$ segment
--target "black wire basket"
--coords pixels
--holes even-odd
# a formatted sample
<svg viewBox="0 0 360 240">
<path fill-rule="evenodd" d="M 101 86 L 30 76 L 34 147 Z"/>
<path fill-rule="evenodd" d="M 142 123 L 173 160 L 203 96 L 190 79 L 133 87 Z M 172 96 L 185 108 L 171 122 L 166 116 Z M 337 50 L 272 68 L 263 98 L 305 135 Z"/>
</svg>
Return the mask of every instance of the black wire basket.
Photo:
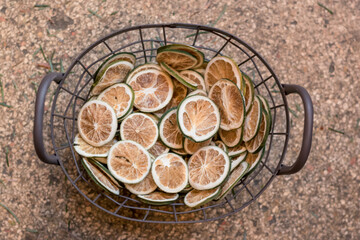
<svg viewBox="0 0 360 240">
<path fill-rule="evenodd" d="M 135 26 L 117 31 L 95 42 L 81 53 L 72 63 L 65 73 L 51 73 L 45 76 L 38 89 L 35 107 L 34 132 L 34 143 L 37 154 L 44 163 L 59 165 L 73 186 L 91 203 L 110 214 L 124 219 L 142 222 L 167 223 L 191 223 L 215 220 L 235 213 L 243 209 L 259 197 L 277 175 L 287 175 L 295 173 L 303 167 L 308 157 L 311 148 L 313 121 L 313 108 L 311 98 L 305 89 L 296 85 L 281 84 L 271 67 L 257 52 L 246 43 L 234 35 L 215 28 L 201 25 L 177 23 L 171 24 L 158 24 Z M 153 206 L 142 203 L 124 188 L 118 196 L 105 192 L 90 180 L 80 162 L 80 156 L 75 153 L 73 146 L 74 138 L 77 132 L 76 123 L 79 110 L 89 96 L 89 90 L 94 78 L 95 72 L 104 59 L 118 52 L 131 52 L 136 55 L 137 65 L 155 61 L 157 47 L 174 43 L 192 45 L 200 49 L 208 60 L 218 55 L 226 55 L 231 57 L 237 62 L 240 69 L 252 78 L 256 91 L 268 100 L 272 113 L 272 127 L 265 148 L 264 156 L 255 170 L 249 175 L 243 178 L 223 200 L 213 201 L 201 207 L 195 208 L 188 208 L 181 198 L 175 203 L 165 206 Z M 286 95 L 296 92 L 302 99 L 304 110 L 304 125 L 302 145 L 298 157 L 290 167 L 282 164 L 288 145 L 290 130 L 289 110 Z M 45 98 L 52 81 L 57 83 L 51 108 L 49 120 L 44 126 L 50 132 L 52 155 L 46 151 L 43 135 Z"/>
</svg>

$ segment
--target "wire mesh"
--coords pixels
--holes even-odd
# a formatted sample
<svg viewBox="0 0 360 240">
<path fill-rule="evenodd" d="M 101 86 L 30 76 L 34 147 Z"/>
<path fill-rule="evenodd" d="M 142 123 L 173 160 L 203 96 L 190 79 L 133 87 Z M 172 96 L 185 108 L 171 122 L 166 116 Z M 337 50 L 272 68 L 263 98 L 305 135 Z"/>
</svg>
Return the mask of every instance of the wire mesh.
<svg viewBox="0 0 360 240">
<path fill-rule="evenodd" d="M 64 78 L 60 83 L 56 91 L 51 111 L 50 124 L 52 143 L 60 164 L 66 176 L 77 190 L 90 202 L 104 211 L 115 216 L 132 221 L 162 223 L 191 223 L 215 220 L 235 213 L 241 210 L 257 199 L 275 177 L 285 156 L 289 135 L 289 116 L 287 103 L 283 89 L 274 72 L 262 57 L 247 44 L 235 36 L 224 31 L 206 26 L 176 23 L 178 24 L 159 24 L 130 27 L 113 33 L 95 42 L 81 53 L 68 68 Z M 89 90 L 94 78 L 94 73 L 104 59 L 121 51 L 131 52 L 136 55 L 137 65 L 155 61 L 157 47 L 172 43 L 179 43 L 191 45 L 200 49 L 204 52 L 207 60 L 218 55 L 227 55 L 233 57 L 238 64 L 240 70 L 248 74 L 253 80 L 257 93 L 263 95 L 269 102 L 273 120 L 264 156 L 257 168 L 249 175 L 241 180 L 223 200 L 211 202 L 201 207 L 195 208 L 188 208 L 183 204 L 182 197 L 176 202 L 167 206 L 153 206 L 142 203 L 124 188 L 117 197 L 102 190 L 89 180 L 80 162 L 80 158 L 75 152 L 72 144 L 77 131 L 76 126 L 77 116 L 80 109 L 89 96 Z"/>
</svg>

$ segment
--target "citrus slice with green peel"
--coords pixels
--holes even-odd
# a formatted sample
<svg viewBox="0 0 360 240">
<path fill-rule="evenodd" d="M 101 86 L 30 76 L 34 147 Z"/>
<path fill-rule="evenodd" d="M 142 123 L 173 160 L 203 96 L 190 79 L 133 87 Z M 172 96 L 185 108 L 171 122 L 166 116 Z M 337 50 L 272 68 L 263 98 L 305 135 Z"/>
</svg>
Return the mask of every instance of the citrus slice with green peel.
<svg viewBox="0 0 360 240">
<path fill-rule="evenodd" d="M 203 90 L 195 90 L 191 92 L 186 96 L 190 97 L 191 96 L 198 95 L 207 97 L 207 93 Z"/>
<path fill-rule="evenodd" d="M 134 184 L 124 184 L 126 188 L 127 189 L 132 193 L 137 195 L 140 194 L 148 194 L 155 191 L 157 187 L 157 186 L 154 181 L 152 175 L 149 173 L 145 178 L 145 179 L 138 183 Z"/>
<path fill-rule="evenodd" d="M 185 51 L 180 50 L 164 49 L 158 48 L 157 53 L 156 59 L 159 64 L 164 63 L 172 68 L 176 70 L 184 70 L 192 68 L 196 66 L 198 62 L 197 63 L 197 58 Z"/>
<path fill-rule="evenodd" d="M 151 173 L 154 180 L 157 186 L 163 191 L 167 193 L 175 193 L 179 192 L 185 188 L 188 183 L 188 168 L 186 163 L 182 157 L 176 154 L 172 153 L 167 153 L 157 157 L 154 161 L 152 165 Z"/>
<path fill-rule="evenodd" d="M 193 70 L 199 73 L 203 76 L 205 75 L 205 70 L 207 69 L 203 68 L 197 68 Z"/>
<path fill-rule="evenodd" d="M 191 191 L 192 189 L 193 191 L 193 189 L 190 184 L 186 184 L 188 185 L 182 190 L 179 192 L 185 194 Z"/>
<path fill-rule="evenodd" d="M 182 84 L 188 88 L 195 90 L 197 88 L 194 82 L 190 79 L 185 76 L 182 75 L 176 70 L 165 63 L 163 62 L 161 62 L 160 65 L 165 72 L 166 72 Z"/>
<path fill-rule="evenodd" d="M 173 194 L 156 191 L 149 194 L 143 195 L 137 195 L 137 197 L 143 202 L 152 205 L 167 205 L 173 203 L 178 199 L 179 195 L 175 193 Z"/>
<path fill-rule="evenodd" d="M 188 155 L 188 153 L 183 149 L 171 149 L 171 151 L 179 155 L 184 156 Z"/>
<path fill-rule="evenodd" d="M 108 88 L 103 91 L 97 98 L 97 99 L 105 102 L 109 104 L 114 110 L 118 119 L 126 115 L 132 109 L 134 101 L 134 93 L 130 86 L 124 83 L 117 83 L 119 84 L 115 84 Z"/>
<path fill-rule="evenodd" d="M 247 162 L 244 161 L 240 163 L 240 165 L 235 168 L 231 173 L 229 177 L 225 183 L 222 187 L 221 193 L 219 195 L 216 199 L 216 200 L 224 198 L 242 178 L 246 173 L 248 169 L 249 165 Z"/>
<path fill-rule="evenodd" d="M 156 122 L 152 118 L 147 115 L 143 113 L 133 113 L 125 119 L 122 122 L 120 126 L 120 135 L 122 140 L 130 140 L 138 143 L 144 147 L 145 149 L 149 149 L 155 144 L 157 140 L 159 135 L 159 131 Z"/>
<path fill-rule="evenodd" d="M 258 96 L 262 102 L 263 109 L 267 114 L 269 118 L 269 132 L 272 126 L 272 116 L 270 107 L 268 102 L 265 97 L 264 97 L 260 95 L 258 95 Z"/>
<path fill-rule="evenodd" d="M 92 87 L 90 91 L 90 95 L 98 95 L 106 88 L 116 83 L 123 82 L 129 72 L 133 69 L 134 65 L 126 61 L 119 61 L 111 64 L 106 67 L 106 69 L 102 75 L 98 75 L 98 76 Z"/>
<path fill-rule="evenodd" d="M 245 142 L 249 141 L 255 137 L 260 127 L 260 124 L 262 120 L 262 104 L 260 98 L 257 96 L 255 96 L 252 106 L 250 110 L 246 116 L 244 127 L 243 140 Z"/>
<path fill-rule="evenodd" d="M 209 139 L 203 142 L 195 142 L 187 138 L 185 138 L 184 143 L 184 147 L 183 147 L 185 151 L 189 154 L 193 154 L 198 150 L 203 147 L 210 145 L 212 139 Z"/>
<path fill-rule="evenodd" d="M 230 160 L 226 152 L 220 148 L 215 146 L 208 146 L 200 149 L 195 153 L 191 156 L 188 162 L 189 174 L 189 182 L 191 186 L 195 189 L 201 190 L 205 190 L 214 188 L 220 185 L 226 178 L 230 170 Z"/>
<path fill-rule="evenodd" d="M 207 92 L 209 92 L 211 88 L 218 80 L 223 79 L 228 79 L 236 84 L 237 87 L 241 90 L 243 89 L 241 77 L 241 73 L 236 63 L 231 58 L 223 56 L 217 56 L 212 59 L 208 64 L 206 68 L 205 75 L 205 83 Z"/>
<path fill-rule="evenodd" d="M 148 152 L 156 158 L 157 157 L 163 154 L 168 153 L 170 149 L 163 144 L 159 139 L 158 141 L 156 141 L 155 145 L 151 147 L 148 151 Z"/>
<path fill-rule="evenodd" d="M 124 183 L 128 183 L 133 184 L 141 182 L 148 174 L 150 172 L 151 164 L 151 157 L 144 147 L 137 143 L 133 141 L 124 140 L 118 142 L 110 149 L 107 161 L 107 166 L 112 175 L 118 180 Z"/>
<path fill-rule="evenodd" d="M 114 194 L 118 195 L 120 191 L 121 186 L 119 184 L 111 175 L 109 171 L 102 165 L 101 164 L 91 160 L 90 159 L 82 158 L 81 161 L 86 171 L 93 181 L 102 188 Z"/>
<path fill-rule="evenodd" d="M 192 68 L 198 68 L 202 66 L 204 62 L 204 55 L 202 52 L 191 46 L 180 44 L 171 44 L 159 48 L 158 51 L 160 52 L 167 49 L 179 50 L 187 52 L 193 56 L 196 57 L 197 61 L 197 64 Z"/>
<path fill-rule="evenodd" d="M 234 147 L 238 145 L 242 140 L 243 132 L 243 127 L 240 127 L 240 128 L 227 131 L 222 129 L 219 130 L 219 135 L 221 139 L 224 143 L 226 145 L 229 147 Z"/>
<path fill-rule="evenodd" d="M 231 161 L 231 171 L 230 169 L 231 173 L 242 161 L 244 161 L 248 153 L 247 151 L 245 152 L 244 152 L 237 156 L 232 158 Z"/>
<path fill-rule="evenodd" d="M 184 70 L 180 72 L 180 76 L 185 77 L 188 82 L 189 83 L 194 86 L 196 86 L 196 89 L 201 90 L 205 90 L 205 84 L 203 76 L 199 73 L 193 70 Z"/>
<path fill-rule="evenodd" d="M 228 150 L 228 154 L 230 157 L 234 157 L 238 156 L 242 153 L 243 153 L 247 151 L 244 143 L 242 141 L 242 143 L 234 147 L 229 147 Z"/>
<path fill-rule="evenodd" d="M 196 96 L 186 97 L 178 107 L 177 113 L 178 123 L 180 129 L 183 134 L 190 139 L 195 142 L 202 142 L 214 136 L 218 130 L 220 126 L 220 114 L 219 110 L 213 101 L 208 98 L 203 96 L 195 95 Z"/>
<path fill-rule="evenodd" d="M 253 153 L 248 153 L 247 158 L 246 156 L 245 161 L 249 164 L 249 168 L 246 174 L 250 174 L 255 168 L 259 163 L 263 156 L 265 151 L 265 148 L 262 148 L 259 152 L 252 154 Z"/>
<path fill-rule="evenodd" d="M 99 147 L 95 147 L 89 144 L 85 141 L 83 140 L 79 134 L 78 133 L 75 137 L 74 142 L 74 148 L 76 152 L 80 155 L 84 157 L 107 157 L 108 155 L 108 153 L 113 144 L 114 144 L 118 141 L 114 140 L 113 140 L 108 143 L 104 145 Z"/>
<path fill-rule="evenodd" d="M 134 106 L 138 109 L 143 112 L 154 112 L 159 110 L 165 107 L 170 101 L 173 95 L 174 86 L 172 81 L 169 75 L 161 71 L 154 69 L 149 69 L 137 73 L 130 79 L 128 83 L 132 88 L 134 90 L 135 94 Z"/>
<path fill-rule="evenodd" d="M 226 152 L 226 153 L 228 152 L 228 148 L 227 147 L 222 141 L 218 140 L 214 142 L 209 143 L 211 144 L 210 145 L 219 147 L 220 148 Z"/>
<path fill-rule="evenodd" d="M 185 197 L 184 198 L 184 203 L 189 207 L 197 207 L 205 204 L 209 202 L 213 199 L 217 197 L 221 192 L 221 187 L 217 187 L 219 188 L 216 188 L 208 190 L 200 190 L 194 189 L 187 193 Z"/>
<path fill-rule="evenodd" d="M 126 83 L 129 83 L 129 80 L 135 75 L 140 72 L 145 70 L 154 69 L 160 71 L 161 71 L 161 67 L 159 65 L 152 63 L 145 63 L 147 64 L 143 64 L 138 66 L 131 71 L 128 75 L 126 81 Z"/>
<path fill-rule="evenodd" d="M 161 118 L 159 118 L 155 115 L 151 113 L 142 113 L 144 114 L 151 118 L 151 120 L 152 118 L 157 125 L 158 123 L 160 119 Z M 137 112 L 140 113 L 142 112 Z"/>
<path fill-rule="evenodd" d="M 242 73 L 242 78 L 245 84 L 244 91 L 244 95 L 246 107 L 246 113 L 248 113 L 252 105 L 254 98 L 255 94 L 254 85 L 252 81 L 249 76 L 245 75 L 247 74 Z"/>
<path fill-rule="evenodd" d="M 99 162 L 103 164 L 107 164 L 107 157 L 92 157 L 94 158 L 90 158 L 93 160 Z"/>
<path fill-rule="evenodd" d="M 104 102 L 97 100 L 93 100 L 84 104 L 80 110 L 77 121 L 79 133 L 83 140 L 84 140 L 89 144 L 93 146 L 98 147 L 102 146 L 110 142 L 114 137 L 116 132 L 117 126 L 117 120 L 115 112 L 112 107 L 108 104 Z"/>
<path fill-rule="evenodd" d="M 122 121 L 134 112 L 134 108 L 131 108 L 129 112 L 127 114 L 122 117 L 118 119 L 118 123 L 122 122 Z"/>
<path fill-rule="evenodd" d="M 172 108 L 165 113 L 160 120 L 159 125 L 159 137 L 163 144 L 168 147 L 174 149 L 179 149 L 183 148 L 183 142 L 184 138 L 183 135 L 180 130 L 177 121 L 177 110 L 176 108 Z"/>
<path fill-rule="evenodd" d="M 220 128 L 228 131 L 234 129 L 240 128 L 244 122 L 245 116 L 245 102 L 242 93 L 235 83 L 227 79 L 220 79 L 211 87 L 208 97 L 216 104 L 219 109 L 221 117 L 221 121 Z"/>
<path fill-rule="evenodd" d="M 269 116 L 264 110 L 263 112 L 262 120 L 260 126 L 260 127 L 258 132 L 254 138 L 247 142 L 245 142 L 245 144 L 247 151 L 251 153 L 255 153 L 261 150 L 265 145 L 269 132 L 270 123 Z"/>
<path fill-rule="evenodd" d="M 103 62 L 95 73 L 94 75 L 95 79 L 95 81 L 100 79 L 102 75 L 103 75 L 107 68 L 107 67 L 116 62 L 122 61 L 126 61 L 132 64 L 133 65 L 135 65 L 136 61 L 136 57 L 134 54 L 126 52 L 123 52 L 112 55 Z"/>
</svg>

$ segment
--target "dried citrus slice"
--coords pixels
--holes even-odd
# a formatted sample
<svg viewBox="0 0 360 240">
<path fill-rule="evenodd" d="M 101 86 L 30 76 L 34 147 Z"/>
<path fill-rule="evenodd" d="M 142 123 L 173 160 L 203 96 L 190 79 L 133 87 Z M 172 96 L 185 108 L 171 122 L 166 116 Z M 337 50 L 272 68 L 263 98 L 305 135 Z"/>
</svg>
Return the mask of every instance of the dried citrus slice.
<svg viewBox="0 0 360 240">
<path fill-rule="evenodd" d="M 97 184 L 102 188 L 108 191 L 117 195 L 119 194 L 119 188 L 122 188 L 121 187 L 117 181 L 113 178 L 108 170 L 102 165 L 101 164 L 91 160 L 90 159 L 82 158 L 81 161 L 85 169 L 88 174 L 96 184 Z"/>
<path fill-rule="evenodd" d="M 206 68 L 205 75 L 205 80 L 206 88 L 207 92 L 209 92 L 211 88 L 218 80 L 223 79 L 223 78 L 228 79 L 235 83 L 240 90 L 244 89 L 243 88 L 242 84 L 241 73 L 237 65 L 231 58 L 223 56 L 217 56 L 212 59 L 208 64 Z"/>
<path fill-rule="evenodd" d="M 263 112 L 262 120 L 261 122 L 258 133 L 256 135 L 253 139 L 247 142 L 245 142 L 245 144 L 247 151 L 251 153 L 255 153 L 261 150 L 265 145 L 269 132 L 269 124 L 270 122 L 268 114 L 264 111 Z"/>
<path fill-rule="evenodd" d="M 247 151 L 244 143 L 242 141 L 242 143 L 234 147 L 229 147 L 228 150 L 228 155 L 231 157 L 235 157 Z"/>
<path fill-rule="evenodd" d="M 244 95 L 246 107 L 246 112 L 248 113 L 252 105 L 254 98 L 255 93 L 254 89 L 254 85 L 252 81 L 249 76 L 245 75 L 247 74 L 242 73 L 242 78 L 245 84 L 244 91 Z"/>
<path fill-rule="evenodd" d="M 157 186 L 163 191 L 169 193 L 175 193 L 179 192 L 185 188 L 188 183 L 188 170 L 187 165 L 183 158 L 176 154 L 172 153 L 167 153 L 162 155 L 161 155 L 154 160 L 151 171 L 154 180 Z"/>
<path fill-rule="evenodd" d="M 156 122 L 152 118 L 147 115 L 143 113 L 133 113 L 123 120 L 120 126 L 120 135 L 122 140 L 131 140 L 136 142 L 143 146 L 146 150 L 147 149 L 151 148 L 156 142 L 158 138 L 159 133 L 158 128 Z"/>
<path fill-rule="evenodd" d="M 102 75 L 98 75 L 90 91 L 91 96 L 92 95 L 98 95 L 106 88 L 116 83 L 123 82 L 129 72 L 133 69 L 134 65 L 131 63 L 127 61 L 119 61 L 111 64 L 106 67 L 106 69 Z"/>
<path fill-rule="evenodd" d="M 165 72 L 166 72 L 182 84 L 187 87 L 194 90 L 196 89 L 196 84 L 190 79 L 185 76 L 182 75 L 176 70 L 165 63 L 163 62 L 161 62 L 160 65 Z"/>
<path fill-rule="evenodd" d="M 244 98 L 239 88 L 233 82 L 226 79 L 220 79 L 211 87 L 209 94 L 209 98 L 216 104 L 219 109 L 221 117 L 221 121 L 220 128 L 228 131 L 234 129 L 240 128 L 244 122 L 245 116 L 245 103 Z"/>
<path fill-rule="evenodd" d="M 231 171 L 230 169 L 231 173 L 242 161 L 244 161 L 248 153 L 247 151 L 245 152 L 244 152 L 237 156 L 232 158 L 231 161 Z"/>
<path fill-rule="evenodd" d="M 107 164 L 107 157 L 95 157 L 91 158 L 92 160 L 105 164 Z"/>
<path fill-rule="evenodd" d="M 220 114 L 218 109 L 214 102 L 208 98 L 203 96 L 196 95 L 185 98 L 179 106 L 177 114 L 178 122 L 179 127 L 183 134 L 195 142 L 202 142 L 210 138 L 215 135 L 219 128 L 220 124 Z"/>
<path fill-rule="evenodd" d="M 258 96 L 259 98 L 262 102 L 263 112 L 264 110 L 267 114 L 269 118 L 269 132 L 272 126 L 272 116 L 270 107 L 268 102 L 263 96 L 259 95 Z"/>
<path fill-rule="evenodd" d="M 208 146 L 200 149 L 194 154 L 191 157 L 188 162 L 189 174 L 189 182 L 191 186 L 195 189 L 201 190 L 205 190 L 214 188 L 220 185 L 226 178 L 229 172 L 230 168 L 230 160 L 226 152 L 218 147 L 214 146 Z"/>
<path fill-rule="evenodd" d="M 191 92 L 186 96 L 191 96 L 198 95 L 207 97 L 207 93 L 203 90 L 196 90 Z"/>
<path fill-rule="evenodd" d="M 159 127 L 160 139 L 166 146 L 171 148 L 174 149 L 179 149 L 183 148 L 183 140 L 184 138 L 179 128 L 177 121 L 177 110 L 176 108 L 172 108 L 164 114 L 160 120 Z"/>
<path fill-rule="evenodd" d="M 140 194 L 148 194 L 156 190 L 157 186 L 154 181 L 152 175 L 149 173 L 141 182 L 134 184 L 128 184 L 126 183 L 124 184 L 126 188 L 127 189 L 132 193 L 137 195 Z"/>
<path fill-rule="evenodd" d="M 137 73 L 129 80 L 128 84 L 131 86 L 135 93 L 135 97 L 134 106 L 143 112 L 154 112 L 166 106 L 170 101 L 173 95 L 173 90 L 174 88 L 173 83 L 169 75 L 161 71 L 154 69 L 149 69 Z"/>
<path fill-rule="evenodd" d="M 198 150 L 203 147 L 210 145 L 211 141 L 211 139 L 209 139 L 203 142 L 195 142 L 187 138 L 185 138 L 184 143 L 184 147 L 183 147 L 185 151 L 189 154 L 193 154 Z"/>
<path fill-rule="evenodd" d="M 222 141 L 218 140 L 214 142 L 210 142 L 212 143 L 210 145 L 219 147 L 220 148 L 226 152 L 226 153 L 228 152 L 228 148 L 227 147 Z"/>
<path fill-rule="evenodd" d="M 148 63 L 140 65 L 135 68 L 128 74 L 127 78 L 126 83 L 129 83 L 129 80 L 136 74 L 142 71 L 150 69 L 153 69 L 161 71 L 161 67 L 159 65 L 152 63 Z"/>
<path fill-rule="evenodd" d="M 193 70 L 199 73 L 203 76 L 205 75 L 205 70 L 207 69 L 203 68 L 197 68 Z"/>
<path fill-rule="evenodd" d="M 170 149 L 163 144 L 159 139 L 158 141 L 156 141 L 155 145 L 151 147 L 148 151 L 151 155 L 155 157 L 155 158 L 165 153 L 168 153 Z"/>
<path fill-rule="evenodd" d="M 79 134 L 78 133 L 75 137 L 74 142 L 74 148 L 76 152 L 80 155 L 84 157 L 107 157 L 108 155 L 108 153 L 113 144 L 114 144 L 118 141 L 115 140 L 112 140 L 112 141 L 104 145 L 99 147 L 95 147 L 89 144 L 85 141 L 83 140 Z"/>
<path fill-rule="evenodd" d="M 187 193 L 192 190 L 193 190 L 193 189 L 190 184 L 187 184 L 187 185 L 184 189 L 179 192 L 182 193 Z"/>
<path fill-rule="evenodd" d="M 257 95 L 254 99 L 252 106 L 249 112 L 246 116 L 244 127 L 243 141 L 247 142 L 248 141 L 249 141 L 255 137 L 260 127 L 260 124 L 262 120 L 262 104 L 260 99 Z"/>
<path fill-rule="evenodd" d="M 134 100 L 134 93 L 130 86 L 124 83 L 117 83 L 119 84 L 115 84 L 108 88 L 103 91 L 97 98 L 97 99 L 105 102 L 109 104 L 115 111 L 117 118 L 120 118 L 126 115 L 132 108 Z"/>
<path fill-rule="evenodd" d="M 184 203 L 189 207 L 195 207 L 203 205 L 207 203 L 218 196 L 220 194 L 221 190 L 221 188 L 219 187 L 217 188 L 216 188 L 208 190 L 200 190 L 194 189 L 187 193 L 184 199 Z"/>
<path fill-rule="evenodd" d="M 224 198 L 228 193 L 242 178 L 246 173 L 249 166 L 249 165 L 247 162 L 243 161 L 239 166 L 235 168 L 223 186 L 221 192 L 217 198 L 216 198 L 217 200 L 220 199 Z"/>
<path fill-rule="evenodd" d="M 191 46 L 180 44 L 172 44 L 161 47 L 160 47 L 158 51 L 161 51 L 166 49 L 170 49 L 181 50 L 187 52 L 193 56 L 196 57 L 197 61 L 197 64 L 192 68 L 197 68 L 202 66 L 204 62 L 204 55 L 202 52 Z"/>
<path fill-rule="evenodd" d="M 79 133 L 83 140 L 84 140 L 89 144 L 96 147 L 102 146 L 111 141 L 114 137 L 116 132 L 117 126 L 117 120 L 115 112 L 112 107 L 108 104 L 104 102 L 97 100 L 93 100 L 84 104 L 79 113 L 77 121 Z"/>
<path fill-rule="evenodd" d="M 224 143 L 226 145 L 229 147 L 233 147 L 237 145 L 242 141 L 243 131 L 243 127 L 240 127 L 240 128 L 227 131 L 222 129 L 219 130 L 219 135 L 221 139 Z"/>
<path fill-rule="evenodd" d="M 205 84 L 203 76 L 199 73 L 193 70 L 184 70 L 180 72 L 180 74 L 181 76 L 186 78 L 190 84 L 196 86 L 196 89 L 201 90 L 205 90 Z"/>
<path fill-rule="evenodd" d="M 246 174 L 248 174 L 252 172 L 259 163 L 263 156 L 265 151 L 265 148 L 262 148 L 259 152 L 252 154 L 253 153 L 248 153 L 248 155 L 246 157 L 245 161 L 249 164 L 249 168 Z"/>
<path fill-rule="evenodd" d="M 179 195 L 175 193 L 173 194 L 155 191 L 149 194 L 143 195 L 137 195 L 142 202 L 153 205 L 166 205 L 170 204 L 174 202 L 178 199 Z"/>
<path fill-rule="evenodd" d="M 171 151 L 179 155 L 184 156 L 188 155 L 188 153 L 183 149 L 171 149 Z"/>
<path fill-rule="evenodd" d="M 176 70 L 184 70 L 192 68 L 197 65 L 197 58 L 185 51 L 180 50 L 164 49 L 158 48 L 157 53 L 156 59 L 159 64 L 164 63 L 172 68 Z"/>
<path fill-rule="evenodd" d="M 124 140 L 116 143 L 110 150 L 107 161 L 107 165 L 112 175 L 121 182 L 133 184 L 141 182 L 147 175 L 150 171 L 151 163 L 151 159 L 150 155 L 146 150 L 146 149 L 139 144 L 133 141 Z"/>
<path fill-rule="evenodd" d="M 103 62 L 95 73 L 94 75 L 95 77 L 95 81 L 100 79 L 104 73 L 106 71 L 107 67 L 116 62 L 122 61 L 126 61 L 132 64 L 133 65 L 135 65 L 136 59 L 135 55 L 132 53 L 126 52 L 123 52 L 115 54 L 108 58 Z"/>
</svg>

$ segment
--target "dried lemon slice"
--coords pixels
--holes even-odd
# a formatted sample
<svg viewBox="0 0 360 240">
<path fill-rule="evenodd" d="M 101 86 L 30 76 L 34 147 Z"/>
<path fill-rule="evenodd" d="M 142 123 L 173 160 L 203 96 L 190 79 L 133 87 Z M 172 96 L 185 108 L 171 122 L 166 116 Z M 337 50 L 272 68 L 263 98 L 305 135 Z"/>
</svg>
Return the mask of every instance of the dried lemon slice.
<svg viewBox="0 0 360 240">
<path fill-rule="evenodd" d="M 220 79 L 215 83 L 210 90 L 208 97 L 216 104 L 219 109 L 221 117 L 221 121 L 220 128 L 228 131 L 234 129 L 240 128 L 244 122 L 245 116 L 245 101 L 243 96 L 239 88 L 235 84 L 235 83 L 226 79 Z"/>
<path fill-rule="evenodd" d="M 156 190 L 157 186 L 154 181 L 152 175 L 149 173 L 145 178 L 145 179 L 138 183 L 134 184 L 124 184 L 126 188 L 127 189 L 132 193 L 137 195 L 140 194 L 148 194 Z"/>
<path fill-rule="evenodd" d="M 214 188 L 220 185 L 226 178 L 230 170 L 230 160 L 226 152 L 218 147 L 214 146 L 208 146 L 200 149 L 194 154 L 191 157 L 188 162 L 189 174 L 189 182 L 191 186 L 195 189 L 201 190 L 205 190 Z"/>
<path fill-rule="evenodd" d="M 226 145 L 229 147 L 234 147 L 239 144 L 242 140 L 243 132 L 243 127 L 236 129 L 227 131 L 222 129 L 219 130 L 219 135 L 221 139 L 224 143 Z"/>
<path fill-rule="evenodd" d="M 131 140 L 136 142 L 143 146 L 146 150 L 147 149 L 151 148 L 156 142 L 158 138 L 159 133 L 158 128 L 156 122 L 152 118 L 147 115 L 143 113 L 133 113 L 123 120 L 120 126 L 120 135 L 122 140 Z"/>
<path fill-rule="evenodd" d="M 143 112 L 154 112 L 159 110 L 166 106 L 170 101 L 173 95 L 173 91 L 174 87 L 173 83 L 169 75 L 161 71 L 154 69 L 149 69 L 137 73 L 129 80 L 128 84 L 131 86 L 135 93 L 135 97 L 134 106 Z"/>
<path fill-rule="evenodd" d="M 166 205 L 170 204 L 174 202 L 178 199 L 179 195 L 175 193 L 173 194 L 156 191 L 149 194 L 143 195 L 137 195 L 140 200 L 145 203 L 152 205 Z"/>
<path fill-rule="evenodd" d="M 144 147 L 137 143 L 133 141 L 126 140 L 117 142 L 110 150 L 107 160 L 107 165 L 112 175 L 121 182 L 133 184 L 141 182 L 148 174 L 150 172 L 151 162 L 151 157 Z"/>
<path fill-rule="evenodd" d="M 259 130 L 262 119 L 262 103 L 259 97 L 257 96 L 256 96 L 249 112 L 246 116 L 244 127 L 244 130 L 243 141 L 247 142 L 254 138 Z"/>
<path fill-rule="evenodd" d="M 164 63 L 172 68 L 176 70 L 184 70 L 192 68 L 197 65 L 197 58 L 185 51 L 181 50 L 164 49 L 158 48 L 157 53 L 156 59 L 159 64 Z"/>
<path fill-rule="evenodd" d="M 185 188 L 188 183 L 188 170 L 187 165 L 183 158 L 176 154 L 172 153 L 167 153 L 162 155 L 161 155 L 155 159 L 152 165 L 152 170 L 151 170 L 153 178 L 157 186 L 163 191 L 169 193 L 175 193 L 179 192 Z"/>
<path fill-rule="evenodd" d="M 183 147 L 185 151 L 189 154 L 193 154 L 198 150 L 203 147 L 208 146 L 211 142 L 212 139 L 209 139 L 203 142 L 198 142 L 198 143 L 191 140 L 187 138 L 185 138 L 184 143 L 184 147 Z"/>
<path fill-rule="evenodd" d="M 78 133 L 75 137 L 74 142 L 74 148 L 76 152 L 80 155 L 84 157 L 93 157 L 104 158 L 108 156 L 108 153 L 113 144 L 115 144 L 117 141 L 115 139 L 108 143 L 100 147 L 95 147 L 89 144 L 85 141 L 83 140 L 79 134 Z"/>
<path fill-rule="evenodd" d="M 130 86 L 124 83 L 120 83 L 112 86 L 104 90 L 97 98 L 97 99 L 105 102 L 109 104 L 114 110 L 116 114 L 117 118 L 121 118 L 130 112 L 133 106 L 134 98 L 134 93 Z"/>
<path fill-rule="evenodd" d="M 116 132 L 117 124 L 117 120 L 115 112 L 112 107 L 108 104 L 104 102 L 97 100 L 93 100 L 84 104 L 79 113 L 77 122 L 78 126 L 79 133 L 83 140 L 84 140 L 89 144 L 96 147 L 102 146 L 110 142 L 114 137 Z"/>
<path fill-rule="evenodd" d="M 179 127 L 183 134 L 195 142 L 202 142 L 210 138 L 215 135 L 219 128 L 220 124 L 220 114 L 218 109 L 214 102 L 208 98 L 203 96 L 197 95 L 185 98 L 179 106 L 177 114 L 178 122 Z"/>
<path fill-rule="evenodd" d="M 223 79 L 228 79 L 236 84 L 237 87 L 241 90 L 243 89 L 241 75 L 241 73 L 237 65 L 231 58 L 223 56 L 217 56 L 212 59 L 208 64 L 206 68 L 205 75 L 205 83 L 207 92 L 209 92 L 211 88 L 218 80 Z"/>
<path fill-rule="evenodd" d="M 168 147 L 174 149 L 179 149 L 183 148 L 183 140 L 184 138 L 179 128 L 177 121 L 177 110 L 176 108 L 172 108 L 162 116 L 161 120 L 160 118 L 159 129 L 160 134 L 159 136 L 162 142 Z"/>
<path fill-rule="evenodd" d="M 219 187 L 217 188 L 216 188 L 208 190 L 200 190 L 194 189 L 187 193 L 184 199 L 184 203 L 189 207 L 195 207 L 203 205 L 207 203 L 218 196 L 220 194 L 221 190 L 221 188 Z"/>
</svg>

